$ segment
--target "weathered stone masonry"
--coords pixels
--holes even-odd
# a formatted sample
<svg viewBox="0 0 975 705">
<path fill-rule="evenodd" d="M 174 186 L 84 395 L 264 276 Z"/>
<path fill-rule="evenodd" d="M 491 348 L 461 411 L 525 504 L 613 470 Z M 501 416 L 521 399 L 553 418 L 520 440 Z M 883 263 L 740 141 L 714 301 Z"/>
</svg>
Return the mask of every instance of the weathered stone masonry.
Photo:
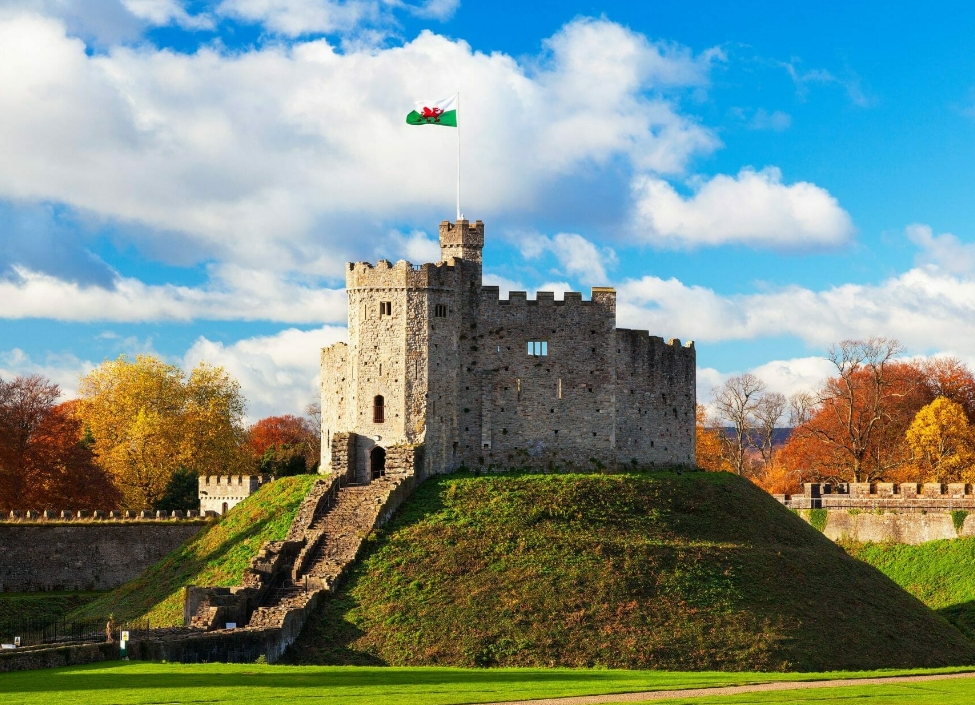
<svg viewBox="0 0 975 705">
<path fill-rule="evenodd" d="M 349 344 L 337 344 L 321 351 L 323 468 L 347 474 L 352 481 L 367 482 L 385 467 L 391 447 L 423 447 L 418 476 L 451 471 L 461 466 L 499 469 L 515 467 L 601 468 L 627 464 L 693 464 L 696 391 L 694 345 L 650 336 L 647 331 L 616 329 L 616 293 L 612 288 L 594 287 L 589 302 L 576 292 L 567 292 L 559 302 L 551 292 L 539 292 L 533 301 L 523 292 L 511 292 L 507 300 L 500 299 L 498 287 L 482 287 L 481 253 L 484 242 L 484 223 L 463 220 L 440 223 L 441 262 L 417 266 L 406 262 L 349 263 L 347 271 L 349 306 Z"/>
<path fill-rule="evenodd" d="M 19 592 L 61 590 L 105 590 L 114 588 L 133 578 L 200 531 L 205 524 L 198 520 L 170 520 L 130 522 L 115 521 L 27 522 L 0 524 L 0 591 Z"/>
</svg>

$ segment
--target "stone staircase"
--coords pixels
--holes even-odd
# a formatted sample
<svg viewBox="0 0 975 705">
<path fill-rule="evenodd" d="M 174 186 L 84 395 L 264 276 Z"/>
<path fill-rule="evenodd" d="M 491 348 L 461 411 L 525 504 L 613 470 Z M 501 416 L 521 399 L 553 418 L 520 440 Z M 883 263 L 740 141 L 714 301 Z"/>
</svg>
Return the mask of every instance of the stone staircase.
<svg viewBox="0 0 975 705">
<path fill-rule="evenodd" d="M 246 659 L 252 660 L 262 653 L 272 663 L 295 641 L 319 599 L 337 590 L 339 583 L 357 556 L 368 533 L 388 520 L 422 478 L 418 471 L 422 455 L 415 452 L 417 447 L 393 447 L 387 457 L 387 468 L 393 471 L 364 485 L 346 484 L 347 474 L 328 475 L 316 482 L 304 499 L 284 541 L 266 542 L 245 572 L 240 587 L 187 587 L 184 603 L 184 629 L 171 635 L 158 635 L 145 645 L 146 658 L 185 662 Z M 388 464 L 398 450 L 404 462 Z M 237 625 L 236 629 L 225 628 L 231 621 Z"/>
<path fill-rule="evenodd" d="M 303 610 L 322 592 L 334 593 L 341 579 L 358 555 L 364 539 L 383 519 L 384 509 L 389 515 L 395 507 L 388 506 L 391 497 L 405 492 L 396 493 L 405 483 L 412 487 L 412 477 L 395 476 L 378 478 L 366 485 L 349 485 L 338 488 L 333 500 L 318 509 L 307 527 L 301 531 L 304 546 L 280 584 L 268 589 L 248 622 L 248 628 L 281 628 L 289 614 L 296 610 Z M 298 540 L 297 536 L 289 535 L 288 540 Z"/>
</svg>

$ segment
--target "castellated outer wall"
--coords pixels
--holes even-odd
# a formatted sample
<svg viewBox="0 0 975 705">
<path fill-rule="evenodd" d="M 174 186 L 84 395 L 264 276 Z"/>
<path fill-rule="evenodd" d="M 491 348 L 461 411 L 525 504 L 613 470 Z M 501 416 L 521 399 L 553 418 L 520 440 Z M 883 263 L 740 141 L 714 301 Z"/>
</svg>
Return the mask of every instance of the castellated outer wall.
<svg viewBox="0 0 975 705">
<path fill-rule="evenodd" d="M 696 391 L 694 346 L 616 327 L 616 291 L 595 287 L 588 302 L 578 292 L 566 292 L 559 302 L 551 292 L 539 292 L 533 301 L 519 291 L 502 300 L 497 287 L 482 287 L 481 267 L 484 227 L 479 221 L 444 222 L 440 226 L 442 262 L 417 266 L 406 262 L 349 263 L 346 282 L 349 301 L 349 345 L 338 344 L 322 350 L 323 467 L 345 472 L 347 458 L 356 481 L 369 481 L 372 457 L 391 447 L 424 444 L 422 474 L 469 468 L 599 468 L 634 462 L 643 465 L 693 464 Z M 546 355 L 528 355 L 528 342 L 545 343 Z M 383 400 L 383 420 L 376 420 L 376 398 Z M 341 454 L 341 462 L 333 463 L 333 451 Z"/>
<path fill-rule="evenodd" d="M 79 521 L 61 524 L 27 523 L 0 524 L 0 592 L 108 590 L 136 577 L 144 570 L 200 531 L 204 524 L 196 522 L 83 523 Z"/>
</svg>

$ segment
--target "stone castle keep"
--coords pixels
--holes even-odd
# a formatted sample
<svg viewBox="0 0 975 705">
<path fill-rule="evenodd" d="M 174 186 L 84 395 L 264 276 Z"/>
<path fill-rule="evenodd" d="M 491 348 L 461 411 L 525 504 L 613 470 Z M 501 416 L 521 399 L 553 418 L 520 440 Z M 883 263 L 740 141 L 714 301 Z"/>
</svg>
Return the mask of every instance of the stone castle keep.
<svg viewBox="0 0 975 705">
<path fill-rule="evenodd" d="M 612 468 L 621 464 L 694 465 L 696 385 L 694 344 L 650 336 L 647 331 L 616 329 L 616 294 L 613 288 L 594 287 L 589 302 L 576 292 L 566 292 L 561 302 L 550 292 L 538 292 L 535 301 L 514 290 L 505 301 L 496 286 L 482 286 L 483 222 L 440 223 L 441 262 L 417 266 L 405 261 L 347 264 L 349 344 L 339 343 L 321 350 L 323 467 L 361 483 L 385 474 L 415 473 L 421 477 L 466 468 Z"/>
</svg>

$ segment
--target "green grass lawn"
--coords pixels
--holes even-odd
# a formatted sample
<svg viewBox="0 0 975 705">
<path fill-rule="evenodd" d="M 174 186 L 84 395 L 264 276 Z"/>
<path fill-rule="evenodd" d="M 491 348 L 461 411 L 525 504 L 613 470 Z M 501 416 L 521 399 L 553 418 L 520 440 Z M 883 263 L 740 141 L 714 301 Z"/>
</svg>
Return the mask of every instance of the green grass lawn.
<svg viewBox="0 0 975 705">
<path fill-rule="evenodd" d="M 749 684 L 776 681 L 956 672 L 964 669 L 939 669 L 922 671 L 840 672 L 824 674 L 630 671 L 611 670 L 312 667 L 214 664 L 194 665 L 116 662 L 91 666 L 0 674 L 0 701 L 6 705 L 29 703 L 33 705 L 84 703 L 88 705 L 134 705 L 162 703 L 232 703 L 236 705 L 305 702 L 341 705 L 352 702 L 358 705 L 446 705 L 550 697 Z M 972 702 L 975 698 L 975 678 L 970 680 L 917 684 L 913 686 L 919 695 L 953 693 L 969 700 L 903 700 L 889 702 Z M 791 702 L 824 697 L 825 689 L 768 694 L 782 699 L 767 702 Z M 905 687 L 880 686 L 878 692 L 903 693 Z M 755 694 L 744 700 L 716 699 L 721 702 L 757 702 Z"/>
</svg>

